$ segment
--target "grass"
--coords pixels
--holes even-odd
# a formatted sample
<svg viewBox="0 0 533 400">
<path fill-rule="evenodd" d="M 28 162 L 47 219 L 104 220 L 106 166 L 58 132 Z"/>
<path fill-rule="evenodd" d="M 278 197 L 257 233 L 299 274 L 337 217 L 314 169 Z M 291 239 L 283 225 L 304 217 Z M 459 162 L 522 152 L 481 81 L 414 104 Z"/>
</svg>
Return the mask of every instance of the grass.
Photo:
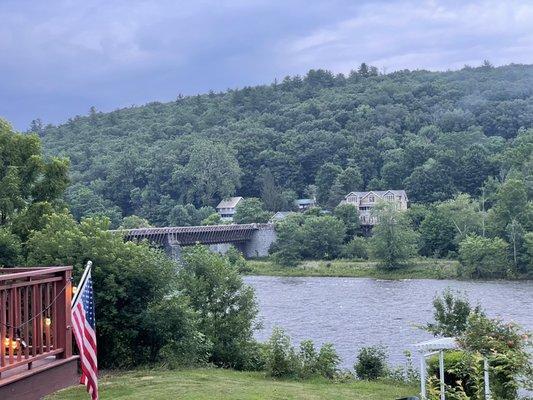
<svg viewBox="0 0 533 400">
<path fill-rule="evenodd" d="M 213 368 L 171 371 L 140 371 L 108 374 L 100 378 L 100 399 L 157 400 L 177 399 L 186 400 L 247 400 L 272 399 L 287 400 L 294 399 L 317 400 L 385 400 L 408 396 L 417 393 L 417 388 L 403 385 L 397 383 L 354 381 L 343 383 L 336 383 L 320 379 L 308 381 L 295 381 L 275 380 L 265 377 L 263 373 L 251 372 L 241 372 Z M 65 389 L 45 399 L 49 400 L 87 400 L 87 394 L 82 386 Z"/>
<path fill-rule="evenodd" d="M 326 261 L 305 261 L 294 267 L 280 266 L 269 260 L 252 260 L 247 263 L 248 270 L 244 274 L 249 275 L 286 276 L 297 277 L 311 276 L 320 277 L 366 277 L 382 279 L 405 279 L 409 278 L 432 279 L 454 279 L 458 278 L 458 262 L 450 260 L 428 259 L 416 259 L 411 261 L 409 265 L 403 268 L 397 270 L 387 271 L 378 268 L 377 262 L 367 261 L 340 260 Z"/>
</svg>

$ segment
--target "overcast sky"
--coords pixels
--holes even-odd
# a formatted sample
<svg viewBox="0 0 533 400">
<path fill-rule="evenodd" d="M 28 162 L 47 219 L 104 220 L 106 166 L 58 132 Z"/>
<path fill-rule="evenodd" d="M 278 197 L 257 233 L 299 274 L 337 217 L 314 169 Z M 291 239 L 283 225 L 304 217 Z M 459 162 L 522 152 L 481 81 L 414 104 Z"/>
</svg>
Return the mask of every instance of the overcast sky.
<svg viewBox="0 0 533 400">
<path fill-rule="evenodd" d="M 153 101 L 174 100 L 178 94 L 193 94 L 272 82 L 275 78 L 304 73 L 311 68 L 325 68 L 337 72 L 348 72 L 364 61 L 389 72 L 403 68 L 436 70 L 457 69 L 466 64 L 476 66 L 486 58 L 496 65 L 511 63 L 533 63 L 533 0 L 421 1 L 265 0 L 197 1 L 159 0 L 53 1 L 0 0 L 0 115 L 13 123 L 18 130 L 26 130 L 33 118 L 40 118 L 46 123 L 60 123 L 77 114 L 86 115 L 91 105 L 102 111 Z"/>
</svg>

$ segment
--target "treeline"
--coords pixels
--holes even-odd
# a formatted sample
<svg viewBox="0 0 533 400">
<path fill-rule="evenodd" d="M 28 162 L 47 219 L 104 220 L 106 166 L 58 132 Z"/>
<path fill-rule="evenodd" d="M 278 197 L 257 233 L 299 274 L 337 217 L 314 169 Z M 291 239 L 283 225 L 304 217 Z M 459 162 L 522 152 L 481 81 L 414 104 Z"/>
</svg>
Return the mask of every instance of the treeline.
<svg viewBox="0 0 533 400">
<path fill-rule="evenodd" d="M 447 200 L 462 192 L 478 199 L 488 178 L 502 182 L 513 168 L 525 177 L 530 171 L 529 155 L 514 156 L 523 141 L 527 141 L 533 124 L 533 66 L 513 65 L 495 68 L 487 63 L 480 67 L 447 72 L 403 71 L 380 75 L 375 68 L 364 65 L 347 75 L 312 69 L 304 76 L 289 77 L 273 84 L 187 97 L 180 96 L 172 103 L 155 103 L 103 113 L 92 108 L 88 116 L 78 116 L 59 126 L 45 126 L 36 119 L 29 130 L 41 136 L 46 154 L 69 157 L 72 166 L 70 186 L 65 197 L 76 217 L 101 214 L 109 216 L 114 226 L 119 226 L 122 217 L 136 214 L 156 225 L 190 225 L 202 220 L 192 208 L 213 207 L 222 198 L 235 194 L 262 198 L 267 209 L 273 211 L 288 208 L 295 197 L 316 195 L 322 206 L 333 207 L 342 195 L 354 189 L 405 189 L 412 202 L 430 203 Z"/>
</svg>

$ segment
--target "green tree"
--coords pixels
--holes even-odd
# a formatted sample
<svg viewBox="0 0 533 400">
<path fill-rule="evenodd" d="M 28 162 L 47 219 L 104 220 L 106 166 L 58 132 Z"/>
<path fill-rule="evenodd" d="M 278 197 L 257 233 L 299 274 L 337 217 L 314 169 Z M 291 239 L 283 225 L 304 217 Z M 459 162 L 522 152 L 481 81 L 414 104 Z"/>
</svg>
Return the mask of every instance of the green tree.
<svg viewBox="0 0 533 400">
<path fill-rule="evenodd" d="M 22 253 L 22 245 L 20 239 L 6 228 L 0 228 L 0 266 L 12 266 L 16 265 L 20 262 Z"/>
<path fill-rule="evenodd" d="M 426 330 L 436 336 L 453 337 L 461 335 L 467 330 L 468 324 L 468 319 L 471 313 L 481 313 L 480 306 L 473 308 L 470 304 L 468 298 L 458 292 L 454 293 L 450 288 L 446 288 L 441 295 L 436 297 L 433 301 L 435 323 L 427 323 Z"/>
<path fill-rule="evenodd" d="M 330 163 L 326 163 L 320 167 L 316 175 L 315 182 L 317 189 L 317 200 L 319 204 L 324 205 L 328 202 L 330 195 L 330 191 L 337 178 L 342 172 L 342 168 L 337 165 Z"/>
<path fill-rule="evenodd" d="M 149 221 L 144 218 L 140 217 L 136 215 L 130 215 L 132 216 L 124 217 L 121 224 L 121 225 L 119 229 L 128 229 L 147 228 L 151 227 L 151 225 Z"/>
<path fill-rule="evenodd" d="M 235 156 L 229 148 L 220 143 L 208 142 L 198 142 L 191 147 L 189 159 L 187 163 L 184 167 L 179 166 L 174 173 L 174 177 L 177 183 L 187 188 L 186 195 L 187 200 L 202 205 L 214 205 L 215 202 L 223 198 L 232 196 L 240 185 L 241 170 Z"/>
<path fill-rule="evenodd" d="M 201 224 L 204 225 L 217 225 L 222 224 L 222 220 L 221 219 L 220 214 L 216 213 L 213 213 L 201 221 Z"/>
<path fill-rule="evenodd" d="M 99 365 L 104 368 L 117 367 L 125 368 L 156 361 L 160 350 L 167 343 L 161 342 L 158 349 L 148 336 L 153 330 L 164 329 L 153 322 L 153 307 L 164 307 L 164 301 L 175 293 L 177 277 L 175 264 L 159 250 L 153 249 L 146 244 L 138 244 L 123 241 L 122 237 L 108 231 L 109 222 L 104 219 L 90 218 L 78 223 L 68 214 L 52 214 L 47 219 L 47 223 L 43 230 L 32 232 L 27 244 L 27 265 L 74 265 L 74 280 L 80 279 L 86 260 L 93 260 L 93 278 L 95 290 L 96 318 L 98 322 L 97 337 L 99 346 L 107 351 L 99 352 Z M 170 328 L 183 332 L 180 326 Z M 164 325 L 170 321 L 159 320 Z M 150 343 L 150 347 L 146 347 L 145 343 Z M 194 321 L 186 322 L 194 325 Z"/>
<path fill-rule="evenodd" d="M 419 231 L 422 242 L 421 250 L 421 254 L 427 256 L 433 256 L 444 257 L 457 249 L 455 239 L 457 232 L 456 228 L 452 220 L 449 218 L 447 213 L 442 212 L 439 208 L 435 208 L 430 212 L 420 225 Z"/>
<path fill-rule="evenodd" d="M 24 241 L 29 230 L 38 228 L 42 214 L 38 214 L 38 211 L 47 211 L 52 207 L 47 207 L 46 203 L 57 208 L 60 204 L 60 198 L 68 184 L 68 178 L 67 174 L 69 163 L 65 158 L 52 158 L 46 161 L 41 152 L 41 146 L 39 138 L 35 135 L 23 135 L 15 133 L 10 125 L 0 118 L 0 226 L 14 223 L 17 218 L 24 219 L 24 224 L 18 223 L 19 228 L 27 225 L 27 229 L 20 232 Z"/>
<path fill-rule="evenodd" d="M 234 222 L 239 224 L 258 223 L 263 223 L 268 222 L 271 216 L 270 212 L 264 210 L 264 206 L 260 199 L 256 198 L 248 198 L 240 201 L 236 208 L 236 210 L 233 219 Z"/>
<path fill-rule="evenodd" d="M 505 277 L 509 266 L 508 255 L 508 244 L 502 238 L 484 238 L 476 235 L 472 235 L 467 237 L 459 244 L 459 256 L 464 268 L 463 274 L 470 277 L 477 278 L 492 278 Z"/>
<path fill-rule="evenodd" d="M 254 346 L 253 335 L 255 320 L 258 311 L 253 289 L 244 284 L 236 268 L 230 264 L 228 260 L 221 256 L 213 253 L 203 246 L 196 246 L 183 251 L 183 265 L 179 273 L 179 287 L 181 291 L 190 300 L 190 305 L 199 317 L 201 331 L 212 344 L 212 352 L 209 360 L 218 365 L 240 369 L 247 368 L 249 352 Z"/>
<path fill-rule="evenodd" d="M 372 255 L 380 261 L 382 266 L 387 269 L 392 269 L 401 267 L 408 259 L 416 255 L 417 247 L 417 240 L 418 236 L 409 225 L 403 213 L 397 210 L 392 203 L 383 202 L 375 207 L 375 215 L 378 219 L 378 223 L 373 229 L 373 235 L 370 242 Z"/>
<path fill-rule="evenodd" d="M 360 226 L 359 213 L 357 207 L 351 204 L 341 204 L 334 209 L 334 216 L 336 217 L 344 223 L 346 230 L 346 240 L 348 241 L 352 239 L 359 230 Z"/>
<path fill-rule="evenodd" d="M 303 233 L 301 227 L 305 219 L 304 215 L 300 214 L 294 214 L 296 215 L 291 215 L 276 224 L 277 239 L 272 248 L 274 259 L 278 264 L 288 266 L 295 266 L 303 257 L 302 253 Z"/>
<path fill-rule="evenodd" d="M 281 188 L 276 185 L 272 172 L 267 168 L 263 173 L 261 179 L 262 186 L 261 189 L 261 199 L 263 203 L 266 210 L 275 212 L 280 210 L 287 209 L 288 205 L 285 198 Z"/>
<path fill-rule="evenodd" d="M 340 255 L 344 238 L 346 234 L 346 229 L 343 223 L 338 219 L 332 216 L 327 215 L 316 217 L 313 216 L 306 218 L 301 228 L 303 242 L 300 244 L 303 249 L 303 255 L 305 258 L 320 259 L 331 259 Z"/>
</svg>

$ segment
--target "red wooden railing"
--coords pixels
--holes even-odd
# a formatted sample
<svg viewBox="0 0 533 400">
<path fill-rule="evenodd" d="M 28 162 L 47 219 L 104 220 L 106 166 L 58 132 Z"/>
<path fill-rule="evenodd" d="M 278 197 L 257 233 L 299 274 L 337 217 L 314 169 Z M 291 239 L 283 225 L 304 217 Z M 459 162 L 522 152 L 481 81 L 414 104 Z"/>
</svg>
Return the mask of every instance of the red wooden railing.
<svg viewBox="0 0 533 400">
<path fill-rule="evenodd" d="M 0 268 L 0 373 L 16 368 L 26 364 L 30 370 L 34 361 L 52 356 L 59 358 L 68 358 L 72 356 L 71 306 L 72 289 L 71 284 L 72 267 L 63 267 L 33 268 Z"/>
</svg>

